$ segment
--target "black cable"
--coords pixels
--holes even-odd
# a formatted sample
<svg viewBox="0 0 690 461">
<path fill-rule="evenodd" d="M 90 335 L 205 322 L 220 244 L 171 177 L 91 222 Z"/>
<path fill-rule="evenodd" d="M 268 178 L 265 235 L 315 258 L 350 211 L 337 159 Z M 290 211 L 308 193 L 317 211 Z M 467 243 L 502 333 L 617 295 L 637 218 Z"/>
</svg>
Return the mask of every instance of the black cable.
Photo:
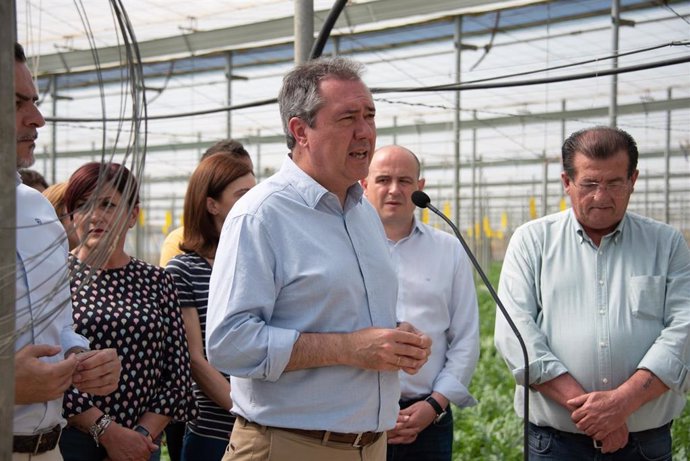
<svg viewBox="0 0 690 461">
<path fill-rule="evenodd" d="M 463 84 L 441 85 L 413 88 L 409 87 L 389 88 L 370 88 L 372 93 L 390 93 L 397 92 L 401 93 L 414 92 L 457 91 L 465 91 L 483 89 L 494 89 L 562 82 L 583 79 L 622 74 L 679 64 L 690 62 L 690 55 L 667 60 L 610 69 L 600 70 L 584 73 L 564 76 L 548 77 L 538 79 L 489 84 Z"/>
<path fill-rule="evenodd" d="M 683 57 L 656 62 L 596 71 L 592 72 L 579 74 L 528 80 L 489 84 L 458 84 L 411 88 L 370 88 L 371 92 L 375 94 L 401 92 L 399 93 L 412 92 L 459 91 L 466 91 L 482 89 L 494 89 L 550 83 L 555 83 L 583 79 L 622 74 L 680 64 L 690 62 L 690 56 Z M 148 116 L 146 120 L 157 120 L 204 115 L 247 108 L 257 107 L 277 103 L 277 98 L 273 98 L 231 106 L 184 113 Z M 83 123 L 90 122 L 100 122 L 104 119 L 44 117 L 46 121 L 64 122 L 68 123 L 75 122 Z M 131 120 L 132 119 L 105 119 L 107 121 Z"/>
<path fill-rule="evenodd" d="M 313 46 L 309 56 L 310 60 L 320 57 L 332 30 L 340 14 L 346 5 L 348 0 L 337 0 L 334 4 L 329 13 Z"/>
</svg>

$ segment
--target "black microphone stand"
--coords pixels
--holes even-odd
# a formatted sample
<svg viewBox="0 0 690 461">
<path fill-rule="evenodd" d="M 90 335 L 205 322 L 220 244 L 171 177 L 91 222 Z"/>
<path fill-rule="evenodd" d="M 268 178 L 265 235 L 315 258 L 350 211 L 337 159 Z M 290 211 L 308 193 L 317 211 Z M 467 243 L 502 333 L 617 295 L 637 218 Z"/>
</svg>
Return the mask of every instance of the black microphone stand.
<svg viewBox="0 0 690 461">
<path fill-rule="evenodd" d="M 460 242 L 482 280 L 517 339 L 520 345 L 523 355 L 524 365 L 524 380 L 525 384 L 524 389 L 523 426 L 523 455 L 524 461 L 529 461 L 528 437 L 529 423 L 529 363 L 526 345 L 519 331 L 499 298 L 487 276 L 484 272 L 456 226 L 452 222 L 448 217 L 430 203 L 431 201 L 428 195 L 422 191 L 418 190 L 413 192 L 411 198 L 414 204 L 421 208 L 428 208 L 446 222 L 451 228 Z"/>
</svg>

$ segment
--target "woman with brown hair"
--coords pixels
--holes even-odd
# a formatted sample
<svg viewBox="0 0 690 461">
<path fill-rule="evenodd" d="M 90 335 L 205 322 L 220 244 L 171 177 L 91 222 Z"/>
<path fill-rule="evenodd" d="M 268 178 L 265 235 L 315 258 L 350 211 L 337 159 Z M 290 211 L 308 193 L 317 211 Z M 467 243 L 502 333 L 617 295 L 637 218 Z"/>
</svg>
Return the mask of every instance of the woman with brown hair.
<svg viewBox="0 0 690 461">
<path fill-rule="evenodd" d="M 72 252 L 70 259 L 73 317 L 77 332 L 88 338 L 94 349 L 114 347 L 121 358 L 122 370 L 117 390 L 106 397 L 93 397 L 73 389 L 65 393 L 64 412 L 69 424 L 60 441 L 60 447 L 65 461 L 93 461 L 129 459 L 146 460 L 159 458 L 159 451 L 155 441 L 171 419 L 186 420 L 190 409 L 191 383 L 188 352 L 183 324 L 172 277 L 162 269 L 130 256 L 124 249 L 127 232 L 137 223 L 139 212 L 138 184 L 126 167 L 114 163 L 105 164 L 93 162 L 82 166 L 71 176 L 65 195 L 66 211 L 71 216 L 80 243 Z"/>
<path fill-rule="evenodd" d="M 60 182 L 52 185 L 46 188 L 42 193 L 51 203 L 55 211 L 65 230 L 67 236 L 70 252 L 79 244 L 72 221 L 66 212 L 64 195 L 67 188 L 67 182 Z"/>
<path fill-rule="evenodd" d="M 199 407 L 198 419 L 188 422 L 182 450 L 182 461 L 192 461 L 221 460 L 227 446 L 234 419 L 229 412 L 231 406 L 229 377 L 219 372 L 208 363 L 205 353 L 205 331 L 209 281 L 221 229 L 225 218 L 236 201 L 256 184 L 249 159 L 241 159 L 225 153 L 218 153 L 205 158 L 196 169 L 190 179 L 184 203 L 184 234 L 181 248 L 186 252 L 170 260 L 166 269 L 174 278 L 182 310 L 189 346 L 195 397 Z"/>
</svg>

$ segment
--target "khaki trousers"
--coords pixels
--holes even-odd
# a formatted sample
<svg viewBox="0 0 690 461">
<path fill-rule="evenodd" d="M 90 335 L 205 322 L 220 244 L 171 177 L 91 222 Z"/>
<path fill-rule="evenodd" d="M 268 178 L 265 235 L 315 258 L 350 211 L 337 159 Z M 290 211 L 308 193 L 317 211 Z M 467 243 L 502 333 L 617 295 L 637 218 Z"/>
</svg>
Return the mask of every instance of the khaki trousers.
<svg viewBox="0 0 690 461">
<path fill-rule="evenodd" d="M 63 461 L 60 450 L 58 445 L 55 449 L 42 453 L 38 455 L 33 455 L 29 453 L 12 453 L 12 461 Z"/>
<path fill-rule="evenodd" d="M 229 444 L 222 461 L 325 461 L 385 461 L 387 444 L 385 434 L 374 443 L 366 447 L 356 448 L 346 444 L 331 442 L 323 444 L 318 440 L 275 428 L 262 428 L 250 424 L 244 425 L 236 423 L 232 431 Z"/>
</svg>

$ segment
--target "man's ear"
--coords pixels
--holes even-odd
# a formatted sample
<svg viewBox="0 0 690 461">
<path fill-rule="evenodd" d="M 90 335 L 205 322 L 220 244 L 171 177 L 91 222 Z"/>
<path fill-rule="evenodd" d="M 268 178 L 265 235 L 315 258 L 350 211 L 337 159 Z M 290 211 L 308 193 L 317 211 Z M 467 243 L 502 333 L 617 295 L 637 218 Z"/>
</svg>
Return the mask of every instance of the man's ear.
<svg viewBox="0 0 690 461">
<path fill-rule="evenodd" d="M 360 184 L 364 190 L 365 195 L 366 195 L 368 183 L 367 178 L 364 178 L 360 180 Z"/>
<path fill-rule="evenodd" d="M 631 177 L 632 187 L 634 190 L 634 186 L 639 175 L 639 170 L 636 169 L 633 173 Z"/>
<path fill-rule="evenodd" d="M 565 192 L 568 193 L 572 185 L 572 181 L 568 175 L 565 171 L 561 171 L 561 179 Z"/>
<path fill-rule="evenodd" d="M 292 117 L 288 123 L 288 129 L 296 141 L 296 143 L 303 146 L 307 144 L 307 134 L 306 132 L 308 127 L 305 121 L 297 117 Z"/>
<path fill-rule="evenodd" d="M 419 178 L 417 182 L 418 190 L 423 191 L 425 184 L 425 179 L 423 178 Z"/>
</svg>

